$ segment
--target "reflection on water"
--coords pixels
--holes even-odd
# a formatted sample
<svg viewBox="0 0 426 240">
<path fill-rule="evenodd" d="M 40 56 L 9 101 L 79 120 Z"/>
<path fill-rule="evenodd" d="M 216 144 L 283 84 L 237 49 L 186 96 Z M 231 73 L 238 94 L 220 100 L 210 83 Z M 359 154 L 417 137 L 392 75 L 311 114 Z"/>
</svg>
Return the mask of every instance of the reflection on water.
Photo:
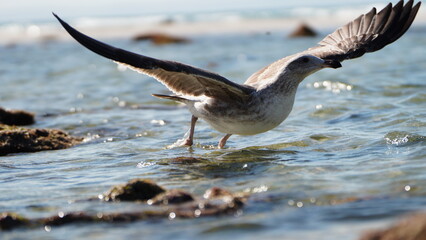
<svg viewBox="0 0 426 240">
<path fill-rule="evenodd" d="M 147 234 L 155 240 L 173 236 L 175 239 L 232 237 L 237 236 L 249 239 L 258 239 L 256 233 L 271 238 L 298 236 L 311 237 L 326 233 L 329 239 L 339 239 L 340 230 L 356 238 L 353 228 L 366 229 L 365 223 L 380 223 L 407 211 L 424 209 L 426 192 L 425 133 L 425 77 L 426 61 L 423 52 L 425 31 L 413 31 L 399 41 L 381 51 L 356 60 L 344 62 L 344 67 L 337 70 L 325 70 L 310 77 L 300 86 L 294 109 L 289 118 L 274 130 L 255 136 L 233 136 L 229 141 L 226 149 L 220 150 L 215 147 L 222 134 L 216 132 L 201 120 L 196 127 L 194 147 L 168 147 L 182 137 L 189 127 L 190 113 L 179 105 L 151 97 L 150 93 L 168 93 L 163 86 L 150 78 L 131 71 L 118 71 L 116 65 L 89 52 L 73 42 L 57 42 L 0 47 L 1 55 L 6 56 L 0 63 L 1 86 L 0 91 L 1 106 L 32 111 L 38 115 L 35 127 L 64 129 L 72 134 L 86 137 L 83 144 L 67 150 L 12 155 L 0 158 L 0 212 L 9 211 L 17 212 L 29 217 L 47 216 L 69 211 L 118 211 L 140 208 L 137 204 L 105 204 L 75 201 L 95 196 L 106 191 L 111 185 L 123 183 L 133 178 L 149 178 L 166 187 L 176 187 L 199 193 L 212 186 L 220 186 L 231 190 L 250 193 L 251 197 L 243 212 L 237 216 L 187 220 L 176 219 L 116 226 L 98 225 L 52 228 L 48 231 L 37 229 L 5 233 L 8 238 L 59 238 L 65 234 L 70 238 L 89 236 L 106 239 L 131 238 Z M 215 71 L 235 81 L 242 82 L 255 70 L 283 56 L 314 45 L 320 39 L 312 39 L 297 41 L 284 39 L 280 32 L 267 35 L 233 35 L 196 37 L 191 44 L 154 47 L 147 43 L 135 43 L 125 40 L 110 41 L 114 45 L 163 59 L 173 59 Z M 388 56 L 410 55 L 409 59 L 393 58 Z"/>
</svg>

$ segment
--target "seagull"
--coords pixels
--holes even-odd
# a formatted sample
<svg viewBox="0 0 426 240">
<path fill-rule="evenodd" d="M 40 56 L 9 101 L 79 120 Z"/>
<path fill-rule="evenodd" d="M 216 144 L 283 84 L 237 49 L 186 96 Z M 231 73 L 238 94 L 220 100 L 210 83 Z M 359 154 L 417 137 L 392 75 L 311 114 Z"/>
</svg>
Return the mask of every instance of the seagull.
<svg viewBox="0 0 426 240">
<path fill-rule="evenodd" d="M 114 47 L 94 39 L 78 31 L 65 22 L 54 13 L 53 14 L 69 34 L 78 42 L 90 50 L 102 56 L 124 65 L 131 69 L 154 78 L 167 87 L 174 95 L 151 94 L 156 97 L 175 101 L 185 104 L 192 116 L 189 132 L 180 144 L 184 146 L 192 146 L 195 126 L 198 119 L 202 119 L 218 131 L 225 134 L 220 140 L 218 144 L 219 149 L 223 148 L 231 135 L 254 135 L 268 131 L 280 125 L 289 115 L 293 106 L 298 85 L 308 76 L 324 68 L 340 68 L 342 61 L 360 57 L 366 53 L 377 51 L 400 38 L 410 27 L 419 9 L 421 2 L 413 5 L 413 0 L 409 0 L 405 5 L 403 0 L 393 6 L 391 2 L 379 12 L 375 8 L 334 31 L 328 35 L 315 46 L 306 50 L 278 60 L 254 73 L 243 84 L 239 84 L 215 73 L 174 61 L 161 60 L 138 54 Z"/>
</svg>

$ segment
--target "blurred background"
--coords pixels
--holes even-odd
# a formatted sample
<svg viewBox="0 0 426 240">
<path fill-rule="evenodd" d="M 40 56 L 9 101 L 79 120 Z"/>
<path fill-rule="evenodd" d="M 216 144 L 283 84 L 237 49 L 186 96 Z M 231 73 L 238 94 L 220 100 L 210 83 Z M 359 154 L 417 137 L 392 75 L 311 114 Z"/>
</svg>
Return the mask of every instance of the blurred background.
<svg viewBox="0 0 426 240">
<path fill-rule="evenodd" d="M 74 136 L 84 137 L 84 144 L 63 150 L 0 156 L 0 212 L 15 212 L 29 218 L 57 216 L 59 212 L 73 212 L 82 211 L 92 213 L 150 210 L 156 207 L 138 203 L 121 203 L 111 204 L 94 201 L 82 201 L 107 191 L 111 186 L 124 183 L 134 178 L 148 178 L 169 189 L 180 188 L 200 196 L 209 188 L 215 186 L 251 195 L 240 214 L 206 218 L 142 221 L 130 224 L 73 224 L 62 227 L 23 229 L 0 233 L 0 239 L 140 239 L 142 235 L 154 239 L 319 239 L 328 240 L 357 239 L 366 230 L 388 226 L 406 214 L 426 210 L 426 93 L 426 34 L 424 5 L 420 10 L 412 27 L 402 38 L 381 50 L 350 61 L 345 61 L 342 68 L 321 70 L 300 83 L 293 111 L 285 122 L 271 131 L 254 136 L 231 136 L 225 149 L 214 148 L 222 135 L 200 120 L 195 131 L 194 147 L 173 147 L 173 143 L 189 129 L 190 115 L 186 108 L 172 102 L 152 97 L 151 93 L 170 94 L 164 86 L 150 77 L 126 69 L 85 49 L 69 36 L 52 15 L 52 11 L 82 32 L 114 46 L 156 58 L 178 61 L 215 72 L 235 82 L 242 83 L 254 72 L 276 60 L 316 45 L 326 35 L 374 7 L 383 8 L 389 0 L 314 0 L 294 1 L 272 0 L 218 0 L 210 1 L 122 0 L 118 1 L 82 0 L 69 1 L 57 0 L 2 0 L 0 4 L 0 107 L 35 112 L 37 122 L 29 128 L 62 129 Z M 287 37 L 304 22 L 317 33 L 300 39 Z M 147 34 L 166 34 L 172 37 L 168 44 L 145 41 Z M 174 160 L 178 157 L 193 158 L 197 161 L 182 164 Z"/>
<path fill-rule="evenodd" d="M 369 0 L 345 1 L 330 0 L 320 1 L 309 0 L 304 2 L 271 0 L 259 1 L 234 1 L 230 2 L 224 0 L 199 2 L 194 0 L 185 0 L 174 2 L 163 0 L 144 0 L 140 1 L 132 0 L 124 0 L 119 2 L 95 0 L 91 1 L 60 1 L 48 0 L 32 1 L 19 0 L 15 1 L 3 1 L 0 10 L 0 43 L 22 42 L 43 38 L 57 38 L 62 34 L 51 14 L 53 12 L 81 28 L 95 28 L 94 36 L 126 37 L 139 32 L 155 30 L 184 35 L 220 32 L 262 31 L 281 30 L 294 27 L 299 22 L 306 22 L 317 28 L 336 27 L 374 7 L 381 8 L 389 2 L 385 0 L 367 1 Z M 416 23 L 426 20 L 422 8 L 417 17 Z M 165 27 L 164 23 L 178 23 L 180 27 L 174 26 Z M 263 20 L 255 23 L 254 20 Z M 191 27 L 186 25 L 192 23 Z"/>
<path fill-rule="evenodd" d="M 53 0 L 40 0 L 36 1 L 26 0 L 18 0 L 14 1 L 3 1 L 0 11 L 0 22 L 22 22 L 45 21 L 50 20 L 50 12 L 54 11 L 72 18 L 83 17 L 101 17 L 120 16 L 124 17 L 157 14 L 195 13 L 206 12 L 211 12 L 238 11 L 251 10 L 256 11 L 270 9 L 303 8 L 307 9 L 312 8 L 332 8 L 346 6 L 353 6 L 372 5 L 376 6 L 386 4 L 390 1 L 380 0 L 371 1 L 367 0 L 350 0 L 346 1 L 328 0 L 321 1 L 309 0 L 301 2 L 293 1 L 266 0 L 262 1 L 246 0 L 248 1 L 238 0 L 230 2 L 225 0 L 209 0 L 201 2 L 194 0 L 182 0 L 178 1 L 162 0 L 123 0 L 119 2 L 98 0 L 86 1 L 79 0 L 75 1 Z"/>
</svg>

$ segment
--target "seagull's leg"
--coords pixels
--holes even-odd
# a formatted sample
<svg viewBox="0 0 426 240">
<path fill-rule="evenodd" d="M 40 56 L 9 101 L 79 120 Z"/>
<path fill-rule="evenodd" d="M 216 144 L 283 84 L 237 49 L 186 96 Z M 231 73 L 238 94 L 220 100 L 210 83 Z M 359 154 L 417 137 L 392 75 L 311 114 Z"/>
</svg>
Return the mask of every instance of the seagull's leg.
<svg viewBox="0 0 426 240">
<path fill-rule="evenodd" d="M 198 118 L 192 115 L 191 122 L 190 130 L 189 131 L 189 135 L 185 140 L 183 144 L 185 146 L 192 146 L 193 144 L 193 138 L 195 127 L 196 122 L 198 119 Z"/>
<path fill-rule="evenodd" d="M 219 140 L 218 148 L 221 149 L 225 146 L 226 142 L 232 134 L 227 134 L 222 138 L 221 138 L 220 142 Z"/>
</svg>

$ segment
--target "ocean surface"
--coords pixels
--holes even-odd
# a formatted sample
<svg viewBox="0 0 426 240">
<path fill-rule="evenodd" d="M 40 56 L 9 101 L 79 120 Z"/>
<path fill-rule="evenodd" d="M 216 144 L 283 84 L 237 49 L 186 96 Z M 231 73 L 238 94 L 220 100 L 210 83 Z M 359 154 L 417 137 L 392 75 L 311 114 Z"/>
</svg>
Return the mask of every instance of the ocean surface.
<svg viewBox="0 0 426 240">
<path fill-rule="evenodd" d="M 323 70 L 309 77 L 300 85 L 293 110 L 288 119 L 275 129 L 255 136 L 231 136 L 225 149 L 215 149 L 217 142 L 222 136 L 202 121 L 197 122 L 194 147 L 170 147 L 188 131 L 191 116 L 185 108 L 172 102 L 151 97 L 151 93 L 168 94 L 164 86 L 151 78 L 123 68 L 85 49 L 74 41 L 52 38 L 32 41 L 7 41 L 0 45 L 0 107 L 33 111 L 37 117 L 33 128 L 57 128 L 86 139 L 83 144 L 64 150 L 9 155 L 0 157 L 0 212 L 15 212 L 30 218 L 47 217 L 63 212 L 81 211 L 96 212 L 118 212 L 144 209 L 144 205 L 129 203 L 108 203 L 80 201 L 105 192 L 112 186 L 137 178 L 150 179 L 167 188 L 179 188 L 198 195 L 214 185 L 235 192 L 248 192 L 251 196 L 240 215 L 204 218 L 143 221 L 127 224 L 78 224 L 52 228 L 20 229 L 0 233 L 0 239 L 254 239 L 356 239 L 366 230 L 386 226 L 410 212 L 426 210 L 426 69 L 426 26 L 420 23 L 412 27 L 401 39 L 378 52 L 365 55 L 361 58 L 343 62 L 343 68 Z M 101 39 L 112 45 L 153 57 L 178 61 L 217 72 L 231 80 L 241 83 L 254 72 L 277 59 L 313 46 L 331 31 L 326 27 L 320 29 L 317 38 L 287 39 L 289 29 L 270 31 L 201 34 L 189 36 L 191 43 L 157 46 L 148 42 L 134 42 L 130 38 L 116 37 Z M 62 31 L 53 19 L 49 22 L 31 24 L 4 22 L 0 31 L 7 31 L 13 24 L 35 34 L 47 26 Z M 190 165 L 177 164 L 170 160 L 177 157 L 196 157 L 204 160 Z M 242 11 L 240 18 L 251 19 L 268 18 Z M 206 21 L 201 13 L 200 19 L 184 20 L 188 22 Z M 273 17 L 279 9 L 264 10 Z M 91 27 L 108 29 L 107 23 Z M 69 22 L 79 22 L 78 17 Z M 139 16 L 132 16 L 129 23 Z"/>
</svg>

